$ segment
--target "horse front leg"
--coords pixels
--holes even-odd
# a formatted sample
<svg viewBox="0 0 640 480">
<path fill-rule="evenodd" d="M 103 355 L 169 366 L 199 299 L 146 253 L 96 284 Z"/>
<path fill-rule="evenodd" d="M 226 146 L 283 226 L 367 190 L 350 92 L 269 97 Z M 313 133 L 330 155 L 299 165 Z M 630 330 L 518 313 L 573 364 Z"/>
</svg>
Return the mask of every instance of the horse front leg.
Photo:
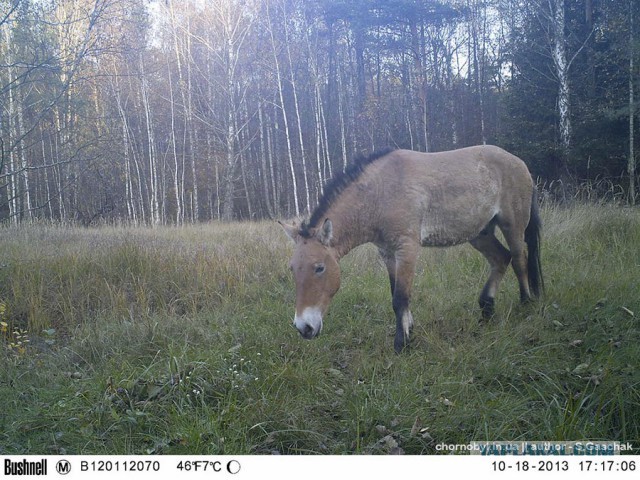
<svg viewBox="0 0 640 480">
<path fill-rule="evenodd" d="M 388 271 L 392 296 L 392 304 L 396 320 L 396 332 L 394 342 L 394 346 L 396 353 L 400 353 L 409 346 L 410 335 L 414 324 L 413 319 L 409 306 L 417 256 L 417 248 L 409 246 L 392 252 L 381 249 L 380 252 Z"/>
</svg>

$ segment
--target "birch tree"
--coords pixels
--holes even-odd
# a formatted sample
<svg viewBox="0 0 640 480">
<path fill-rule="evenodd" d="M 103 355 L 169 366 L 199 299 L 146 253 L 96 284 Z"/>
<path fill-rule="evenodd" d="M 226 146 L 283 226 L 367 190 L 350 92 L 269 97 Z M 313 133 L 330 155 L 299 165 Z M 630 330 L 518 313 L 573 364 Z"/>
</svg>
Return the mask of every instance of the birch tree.
<svg viewBox="0 0 640 480">
<path fill-rule="evenodd" d="M 216 37 L 206 38 L 200 37 L 199 40 L 217 57 L 222 75 L 217 81 L 217 85 L 222 94 L 222 112 L 213 112 L 222 120 L 220 132 L 222 134 L 224 149 L 224 168 L 222 172 L 221 189 L 221 218 L 226 221 L 232 220 L 234 215 L 235 185 L 241 151 L 239 143 L 240 131 L 247 126 L 246 122 L 238 120 L 238 116 L 242 114 L 241 100 L 246 93 L 246 85 L 240 77 L 240 70 L 245 42 L 252 28 L 255 17 L 254 5 L 250 2 L 238 2 L 222 0 L 218 0 L 211 5 L 213 15 L 212 19 L 216 28 Z"/>
<path fill-rule="evenodd" d="M 199 217 L 199 206 L 198 181 L 196 169 L 197 126 L 194 116 L 193 85 L 193 70 L 192 41 L 193 35 L 191 27 L 191 16 L 197 13 L 199 8 L 195 3 L 187 2 L 188 9 L 184 9 L 185 3 L 180 1 L 180 15 L 176 10 L 176 1 L 170 0 L 167 5 L 171 31 L 175 64 L 178 75 L 178 89 L 180 93 L 183 122 L 183 136 L 180 166 L 176 165 L 176 169 L 180 168 L 182 174 L 178 183 L 179 192 L 175 193 L 180 205 L 180 214 L 179 223 L 184 221 L 185 184 L 184 175 L 186 168 L 187 158 L 190 167 L 192 196 L 191 222 L 197 221 Z M 171 108 L 174 114 L 176 102 L 173 98 Z"/>
<path fill-rule="evenodd" d="M 293 193 L 293 197 L 295 208 L 295 215 L 299 216 L 301 213 L 295 166 L 291 135 L 285 102 L 284 91 L 284 80 L 278 55 L 278 50 L 273 25 L 268 4 L 266 5 L 268 28 L 270 38 L 276 76 L 279 101 L 279 106 L 284 126 L 287 149 L 287 155 L 291 177 Z"/>
<path fill-rule="evenodd" d="M 558 0 L 363 1 L 321 0 L 196 0 L 153 2 L 146 0 L 0 0 L 0 220 L 17 223 L 39 217 L 88 222 L 108 211 L 110 218 L 154 225 L 222 218 L 226 220 L 301 215 L 313 208 L 325 181 L 337 171 L 346 168 L 354 155 L 386 145 L 432 151 L 493 141 L 525 159 L 536 175 L 545 177 L 606 178 L 623 184 L 631 202 L 637 197 L 636 141 L 637 28 L 638 2 L 569 2 Z"/>
<path fill-rule="evenodd" d="M 630 204 L 635 206 L 636 200 L 636 193 L 635 182 L 636 172 L 635 149 L 634 141 L 635 133 L 635 113 L 636 109 L 635 100 L 635 87 L 634 80 L 636 75 L 634 62 L 635 52 L 635 32 L 633 4 L 633 0 L 629 0 L 629 92 L 629 149 L 627 170 L 629 177 L 629 191 L 628 195 Z"/>
<path fill-rule="evenodd" d="M 591 34 L 584 39 L 571 57 L 567 52 L 570 32 L 567 33 L 565 0 L 546 0 L 546 4 L 543 0 L 537 0 L 535 4 L 541 22 L 546 25 L 548 46 L 554 69 L 554 75 L 557 82 L 557 101 L 559 142 L 561 147 L 563 168 L 566 169 L 566 162 L 572 146 L 571 94 L 570 79 L 570 70 L 573 63 L 585 46 Z"/>
<path fill-rule="evenodd" d="M 292 90 L 295 115 L 298 134 L 299 149 L 299 153 L 301 160 L 307 213 L 311 210 L 310 194 L 307 163 L 306 158 L 307 155 L 303 135 L 303 127 L 300 112 L 300 104 L 298 96 L 298 91 L 295 72 L 291 52 L 291 44 L 288 24 L 293 15 L 289 15 L 286 9 L 286 0 L 282 1 L 282 21 L 284 33 L 284 42 L 290 75 L 290 82 Z"/>
<path fill-rule="evenodd" d="M 139 84 L 141 101 L 144 114 L 144 120 L 147 148 L 148 171 L 149 175 L 148 185 L 150 213 L 150 223 L 155 226 L 163 223 L 163 208 L 160 207 L 163 200 L 161 192 L 161 177 L 160 164 L 157 153 L 155 126 L 155 118 L 150 99 L 149 79 L 147 78 L 144 60 L 141 54 L 139 58 L 140 78 Z"/>
<path fill-rule="evenodd" d="M 569 151 L 571 143 L 570 93 L 569 80 L 569 71 L 570 63 L 567 59 L 566 49 L 565 28 L 565 9 L 564 0 L 553 0 L 549 5 L 550 9 L 549 18 L 551 22 L 552 38 L 552 57 L 558 82 L 558 101 L 559 123 L 560 140 L 561 146 L 566 157 Z"/>
<path fill-rule="evenodd" d="M 9 215 L 14 221 L 29 220 L 38 208 L 31 175 L 44 170 L 56 170 L 59 216 L 64 220 L 73 202 L 71 194 L 65 198 L 64 191 L 71 192 L 79 175 L 71 160 L 76 157 L 69 134 L 73 126 L 71 100 L 74 95 L 74 86 L 87 58 L 93 53 L 98 40 L 95 32 L 107 15 L 112 0 L 64 0 L 57 3 L 17 1 L 0 2 L 0 34 L 3 40 L 0 49 L 3 61 L 0 65 L 1 114 L 0 127 L 2 154 L 0 162 L 0 176 L 7 183 Z M 52 135 L 57 135 L 49 150 L 31 137 L 40 130 L 43 123 L 50 122 L 53 118 L 56 128 Z M 36 164 L 31 160 L 33 148 L 38 143 L 38 150 L 51 154 L 51 161 L 41 158 L 42 164 Z"/>
</svg>

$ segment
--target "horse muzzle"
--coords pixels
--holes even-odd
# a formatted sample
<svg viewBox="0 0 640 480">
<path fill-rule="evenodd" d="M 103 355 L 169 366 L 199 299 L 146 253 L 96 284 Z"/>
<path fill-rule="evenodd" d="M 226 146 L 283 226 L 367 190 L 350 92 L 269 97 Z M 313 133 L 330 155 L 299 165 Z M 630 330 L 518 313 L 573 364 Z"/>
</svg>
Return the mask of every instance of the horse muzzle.
<svg viewBox="0 0 640 480">
<path fill-rule="evenodd" d="M 322 316 L 320 309 L 313 307 L 309 307 L 304 309 L 301 315 L 296 315 L 293 323 L 303 338 L 309 340 L 315 338 L 320 334 L 323 325 Z"/>
</svg>

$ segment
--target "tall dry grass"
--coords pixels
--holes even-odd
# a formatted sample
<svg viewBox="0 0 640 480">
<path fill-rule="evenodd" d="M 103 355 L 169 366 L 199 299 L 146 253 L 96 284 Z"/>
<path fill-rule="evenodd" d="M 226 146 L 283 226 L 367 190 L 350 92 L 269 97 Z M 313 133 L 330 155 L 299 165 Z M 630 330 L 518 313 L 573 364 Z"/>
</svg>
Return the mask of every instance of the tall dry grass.
<svg viewBox="0 0 640 480">
<path fill-rule="evenodd" d="M 489 271 L 483 259 L 469 246 L 422 251 L 411 304 L 416 323 L 411 351 L 398 356 L 392 352 L 394 325 L 387 279 L 374 247 L 360 247 L 342 260 L 342 286 L 330 309 L 322 336 L 311 342 L 303 341 L 291 326 L 295 290 L 287 266 L 292 248 L 276 223 L 213 224 L 176 228 L 105 227 L 86 229 L 39 225 L 0 229 L 0 321 L 6 324 L 0 334 L 0 406 L 0 453 L 209 453 L 436 453 L 439 443 L 467 443 L 472 440 L 627 440 L 640 447 L 640 323 L 640 260 L 640 212 L 636 209 L 590 204 L 567 207 L 544 206 L 543 268 L 547 287 L 546 298 L 532 305 L 520 306 L 514 273 L 507 274 L 497 299 L 497 317 L 481 326 L 476 298 Z"/>
</svg>

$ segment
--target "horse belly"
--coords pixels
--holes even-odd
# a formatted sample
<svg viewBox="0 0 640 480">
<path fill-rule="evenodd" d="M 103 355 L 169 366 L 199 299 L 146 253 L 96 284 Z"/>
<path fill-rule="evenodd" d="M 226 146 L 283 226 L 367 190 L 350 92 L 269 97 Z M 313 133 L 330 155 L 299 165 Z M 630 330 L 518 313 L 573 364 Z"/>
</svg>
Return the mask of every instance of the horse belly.
<svg viewBox="0 0 640 480">
<path fill-rule="evenodd" d="M 421 225 L 420 236 L 420 242 L 423 247 L 445 247 L 452 246 L 467 242 L 470 238 L 469 236 L 453 230 L 444 225 L 435 225 L 431 223 L 424 223 Z"/>
<path fill-rule="evenodd" d="M 420 223 L 420 242 L 423 247 L 445 247 L 452 246 L 468 242 L 477 236 L 489 223 L 497 213 L 497 209 L 492 206 L 486 208 L 466 210 L 449 211 L 435 210 L 431 209 L 427 211 Z"/>
</svg>

